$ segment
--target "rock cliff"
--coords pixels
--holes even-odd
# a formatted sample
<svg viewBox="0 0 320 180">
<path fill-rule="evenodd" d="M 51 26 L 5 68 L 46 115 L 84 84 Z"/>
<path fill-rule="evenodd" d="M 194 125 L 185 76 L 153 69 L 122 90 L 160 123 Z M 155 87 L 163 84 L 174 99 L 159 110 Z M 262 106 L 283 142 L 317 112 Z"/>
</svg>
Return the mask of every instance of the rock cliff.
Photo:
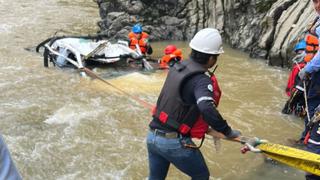
<svg viewBox="0 0 320 180">
<path fill-rule="evenodd" d="M 189 40 L 200 29 L 207 27 L 214 27 L 222 31 L 225 41 L 233 47 L 249 52 L 251 56 L 268 59 L 270 65 L 280 66 L 284 67 L 290 65 L 290 59 L 293 55 L 292 50 L 297 38 L 301 37 L 308 24 L 312 22 L 316 16 L 316 14 L 313 9 L 312 1 L 308 0 L 126 0 L 96 0 L 100 8 L 100 15 L 102 19 L 98 24 L 101 29 L 101 33 L 116 39 L 120 38 L 124 39 L 131 29 L 132 25 L 136 23 L 141 23 L 145 31 L 149 33 L 151 40 Z"/>
</svg>

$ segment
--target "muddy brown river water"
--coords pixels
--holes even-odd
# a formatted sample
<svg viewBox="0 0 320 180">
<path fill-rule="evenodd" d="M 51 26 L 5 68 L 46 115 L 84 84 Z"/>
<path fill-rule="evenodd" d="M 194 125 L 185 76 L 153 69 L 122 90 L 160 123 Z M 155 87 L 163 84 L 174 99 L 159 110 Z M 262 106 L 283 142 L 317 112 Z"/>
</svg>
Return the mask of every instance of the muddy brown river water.
<svg viewBox="0 0 320 180">
<path fill-rule="evenodd" d="M 148 174 L 147 153 L 145 143 L 145 137 L 151 112 L 112 88 L 98 81 L 81 78 L 77 72 L 70 70 L 63 70 L 52 67 L 48 69 L 43 67 L 42 57 L 38 54 L 23 49 L 32 46 L 53 35 L 56 31 L 75 35 L 93 33 L 97 31 L 96 23 L 99 19 L 98 8 L 94 2 L 83 0 L 48 0 L 44 1 L 0 0 L 0 37 L 1 41 L 0 52 L 0 128 L 23 179 L 146 179 Z M 275 143 L 286 144 L 288 138 L 297 138 L 301 132 L 303 124 L 301 120 L 295 117 L 281 114 L 281 109 L 286 99 L 284 92 L 288 71 L 281 69 L 267 66 L 264 60 L 250 59 L 247 54 L 226 47 L 225 52 L 218 60 L 219 66 L 216 72 L 223 94 L 219 110 L 224 117 L 234 128 L 242 130 L 244 135 L 261 137 Z M 213 179 L 229 180 L 234 179 L 247 180 L 273 180 L 277 179 L 288 180 L 303 179 L 304 172 L 282 165 L 266 162 L 261 154 L 248 153 L 243 156 L 240 152 L 241 145 L 230 142 L 222 142 L 221 150 L 217 153 L 210 138 L 205 141 L 202 151 L 205 157 Z M 151 73 L 104 67 L 94 69 L 97 73 L 125 91 L 150 103 L 155 103 L 166 75 L 166 71 L 158 71 Z M 185 58 L 188 53 L 188 42 L 154 42 L 155 56 L 160 56 L 165 45 L 172 43 L 183 49 Z M 172 166 L 167 179 L 189 179 Z"/>
</svg>

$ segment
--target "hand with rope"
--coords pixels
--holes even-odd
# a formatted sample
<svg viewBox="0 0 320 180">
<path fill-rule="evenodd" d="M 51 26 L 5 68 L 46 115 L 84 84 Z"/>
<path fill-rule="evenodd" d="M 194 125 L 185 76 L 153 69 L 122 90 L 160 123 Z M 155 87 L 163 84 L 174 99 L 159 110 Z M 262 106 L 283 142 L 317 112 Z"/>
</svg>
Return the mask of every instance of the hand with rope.
<svg viewBox="0 0 320 180">
<path fill-rule="evenodd" d="M 299 75 L 299 78 L 303 81 L 311 79 L 310 78 L 310 73 L 305 70 L 307 69 L 304 68 L 302 69 L 301 69 L 298 75 Z"/>
<path fill-rule="evenodd" d="M 241 152 L 244 154 L 249 151 L 256 153 L 261 153 L 261 150 L 257 148 L 256 147 L 261 144 L 269 142 L 267 140 L 263 140 L 256 137 L 250 138 L 245 137 L 241 137 L 240 140 L 241 143 L 245 145 L 241 148 Z"/>
<path fill-rule="evenodd" d="M 251 151 L 257 153 L 261 152 L 261 150 L 255 147 L 261 144 L 269 142 L 267 140 L 263 140 L 256 137 L 252 138 L 247 137 L 238 135 L 237 137 L 231 138 L 213 129 L 209 129 L 207 133 L 208 135 L 212 136 L 214 140 L 221 139 L 225 139 L 230 141 L 239 142 L 242 144 L 244 144 L 244 147 L 241 148 L 241 151 L 243 154 L 249 151 Z M 235 130 L 234 130 L 232 131 L 237 131 Z M 239 132 L 238 130 L 237 132 Z"/>
</svg>

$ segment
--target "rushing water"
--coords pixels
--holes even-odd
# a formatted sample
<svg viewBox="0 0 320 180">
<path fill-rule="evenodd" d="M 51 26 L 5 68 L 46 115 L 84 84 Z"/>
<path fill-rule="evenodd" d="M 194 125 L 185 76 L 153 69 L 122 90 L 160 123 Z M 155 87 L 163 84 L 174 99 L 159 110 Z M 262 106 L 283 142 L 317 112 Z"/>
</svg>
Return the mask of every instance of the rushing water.
<svg viewBox="0 0 320 180">
<path fill-rule="evenodd" d="M 85 0 L 48 0 L 44 1 L 0 0 L 0 37 L 1 41 L 0 52 L 0 105 L 0 129 L 9 147 L 15 162 L 24 179 L 145 179 L 148 174 L 147 154 L 145 140 L 150 118 L 149 110 L 112 88 L 96 80 L 81 79 L 75 71 L 64 71 L 52 67 L 48 69 L 43 67 L 42 58 L 37 54 L 23 50 L 26 47 L 30 47 L 53 35 L 57 30 L 63 30 L 65 34 L 84 34 L 97 32 L 95 23 L 99 20 L 98 9 L 94 2 Z M 283 91 L 286 83 L 287 71 L 267 66 L 263 60 L 250 59 L 246 54 L 225 47 L 226 53 L 219 57 L 219 67 L 216 72 L 223 94 L 219 109 L 221 113 L 234 128 L 242 130 L 244 135 L 261 137 L 275 143 L 286 144 L 288 138 L 297 138 L 302 129 L 302 121 L 297 118 L 279 113 L 286 99 Z M 217 153 L 212 142 L 208 137 L 202 149 L 213 179 L 266 179 L 302 179 L 304 174 L 300 171 L 265 161 L 262 155 L 250 153 L 243 155 L 239 152 L 241 145 L 230 142 L 222 142 L 222 149 Z M 151 103 L 155 102 L 167 73 L 163 71 L 149 73 L 134 71 L 129 72 L 115 68 L 98 68 L 94 70 L 122 90 Z M 172 166 L 167 179 L 189 179 Z M 154 43 L 155 56 L 160 56 L 163 48 L 168 42 Z M 184 49 L 184 56 L 187 57 L 187 42 L 172 42 Z"/>
</svg>

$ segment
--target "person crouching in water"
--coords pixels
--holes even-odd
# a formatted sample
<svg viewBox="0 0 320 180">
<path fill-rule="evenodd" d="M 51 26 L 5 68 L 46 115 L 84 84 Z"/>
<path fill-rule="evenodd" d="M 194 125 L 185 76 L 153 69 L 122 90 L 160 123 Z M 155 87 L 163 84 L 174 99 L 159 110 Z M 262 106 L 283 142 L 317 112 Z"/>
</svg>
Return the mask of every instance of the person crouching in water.
<svg viewBox="0 0 320 180">
<path fill-rule="evenodd" d="M 140 24 L 137 24 L 132 27 L 132 31 L 128 34 L 129 40 L 129 47 L 134 50 L 141 51 L 142 54 L 140 55 L 144 55 L 148 54 L 149 55 L 153 53 L 152 47 L 151 46 L 149 42 L 149 33 L 148 35 L 145 31 L 144 33 L 142 27 Z M 138 47 L 140 49 L 137 49 L 137 45 Z"/>
<path fill-rule="evenodd" d="M 159 68 L 162 69 L 168 69 L 168 68 L 173 66 L 175 62 L 180 62 L 183 58 L 181 49 L 177 49 L 175 45 L 168 45 L 165 49 L 164 51 L 165 55 L 160 59 L 159 64 Z"/>
<path fill-rule="evenodd" d="M 188 175 L 193 179 L 209 179 L 210 174 L 208 168 L 200 150 L 192 141 L 190 131 L 202 115 L 204 121 L 213 129 L 224 134 L 229 138 L 235 138 L 240 136 L 240 131 L 232 130 L 225 119 L 224 120 L 216 108 L 214 99 L 212 81 L 205 73 L 217 63 L 218 55 L 223 53 L 222 46 L 222 39 L 218 30 L 211 28 L 207 28 L 201 30 L 194 36 L 189 45 L 192 50 L 189 60 L 185 60 L 174 64 L 169 70 L 166 80 L 160 94 L 153 112 L 153 117 L 149 125 L 149 130 L 147 138 L 147 144 L 149 164 L 149 180 L 160 179 L 165 179 L 167 175 L 170 164 L 176 166 L 179 170 Z"/>
</svg>

